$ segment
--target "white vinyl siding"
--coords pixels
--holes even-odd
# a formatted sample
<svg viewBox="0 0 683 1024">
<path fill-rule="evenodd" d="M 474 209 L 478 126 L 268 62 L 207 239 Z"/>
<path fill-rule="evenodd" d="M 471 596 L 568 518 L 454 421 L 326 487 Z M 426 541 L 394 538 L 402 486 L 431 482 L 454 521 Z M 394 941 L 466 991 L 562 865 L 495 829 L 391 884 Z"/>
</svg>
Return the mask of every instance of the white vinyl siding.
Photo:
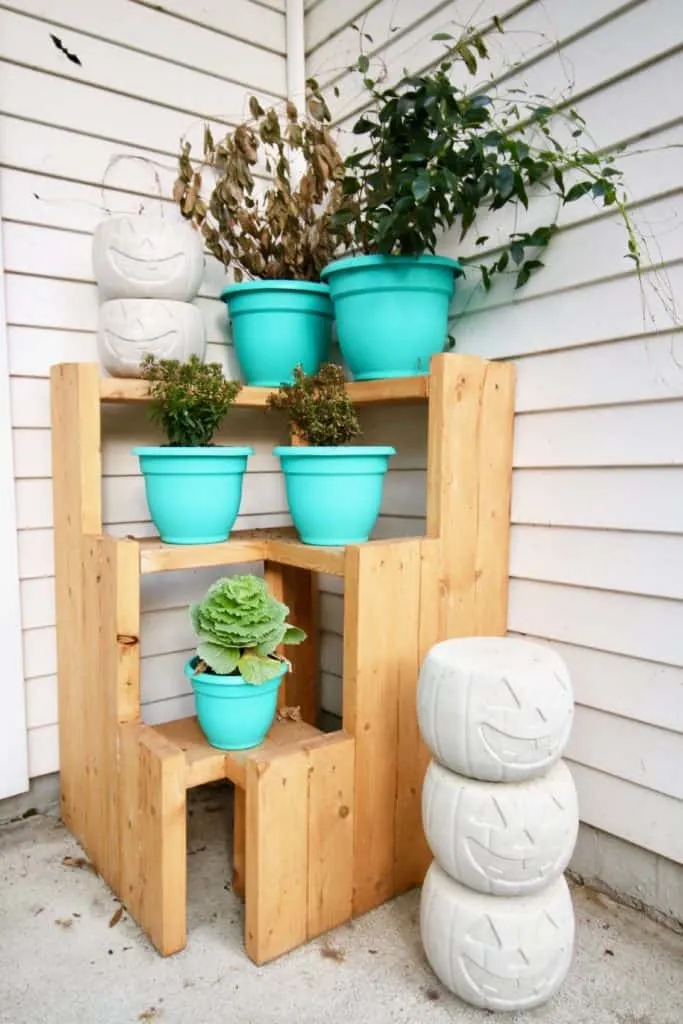
<svg viewBox="0 0 683 1024">
<path fill-rule="evenodd" d="M 91 265 L 92 229 L 108 213 L 163 209 L 165 217 L 180 216 L 169 199 L 181 135 L 190 139 L 198 152 L 205 119 L 217 133 L 244 117 L 251 91 L 265 103 L 280 103 L 286 92 L 285 0 L 171 1 L 163 6 L 136 0 L 22 0 L 16 3 L 0 2 L 0 188 L 4 243 L 7 337 L 15 470 L 29 774 L 35 776 L 58 770 L 55 606 L 54 601 L 49 386 L 49 366 L 59 361 L 95 361 L 98 296 Z M 181 667 L 192 645 L 186 608 L 219 572 L 171 573 L 144 580 L 142 637 L 144 717 L 152 723 L 191 713 L 192 703 Z M 107 528 L 118 535 L 153 533 L 132 446 L 158 437 L 147 423 L 144 409 L 127 406 L 103 409 L 104 517 Z M 271 449 L 279 428 L 258 413 L 235 410 L 224 436 L 255 447 L 238 527 L 278 524 L 286 519 L 284 489 Z M 217 297 L 226 277 L 221 267 L 209 260 L 197 303 L 205 318 L 211 358 L 234 370 L 223 305 Z M 56 36 L 82 63 L 70 62 L 49 36 Z"/>
<path fill-rule="evenodd" d="M 568 753 L 579 791 L 583 821 L 678 862 L 683 862 L 683 338 L 679 308 L 683 297 L 683 126 L 679 101 L 683 84 L 683 23 L 677 1 L 537 0 L 517 4 L 472 0 L 444 3 L 403 0 L 340 4 L 317 0 L 307 14 L 308 73 L 340 90 L 331 100 L 334 118 L 346 130 L 365 103 L 358 77 L 344 70 L 358 56 L 359 34 L 376 70 L 384 66 L 389 82 L 406 67 L 420 72 L 436 54 L 432 34 L 499 14 L 507 34 L 491 34 L 492 70 L 509 87 L 523 87 L 558 98 L 571 79 L 575 103 L 600 147 L 628 141 L 635 153 L 617 159 L 626 173 L 632 216 L 647 239 L 642 286 L 626 253 L 626 239 L 618 217 L 582 201 L 561 211 L 561 229 L 548 252 L 547 266 L 519 293 L 505 280 L 485 296 L 473 272 L 457 287 L 453 326 L 459 351 L 514 361 L 517 371 L 509 631 L 547 641 L 566 659 L 573 676 L 577 705 L 576 722 Z M 388 477 L 378 535 L 419 534 L 424 531 L 426 415 L 422 409 L 409 407 L 364 412 L 365 440 L 394 444 L 399 451 Z M 323 604 L 323 699 L 331 712 L 341 710 L 342 600 L 339 581 L 327 581 Z M 524 227 L 546 222 L 555 207 L 542 200 L 532 206 Z M 444 239 L 439 251 L 452 256 L 472 255 L 472 242 L 459 246 L 456 234 Z M 490 246 L 513 225 L 511 212 L 496 232 L 483 221 L 473 236 L 491 233 Z"/>
</svg>

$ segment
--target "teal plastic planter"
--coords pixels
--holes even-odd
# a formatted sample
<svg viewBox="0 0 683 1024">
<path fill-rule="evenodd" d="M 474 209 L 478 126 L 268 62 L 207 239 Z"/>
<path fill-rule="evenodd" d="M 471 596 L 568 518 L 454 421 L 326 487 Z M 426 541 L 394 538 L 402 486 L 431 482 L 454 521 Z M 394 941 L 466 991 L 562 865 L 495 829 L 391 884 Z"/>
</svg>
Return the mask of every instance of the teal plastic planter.
<svg viewBox="0 0 683 1024">
<path fill-rule="evenodd" d="M 231 323 L 233 343 L 245 382 L 251 386 L 277 387 L 282 383 L 292 383 L 293 368 L 300 363 L 307 374 L 314 373 L 328 357 L 331 343 L 333 312 L 327 285 L 302 281 L 248 281 L 229 286 L 222 291 L 221 298 L 226 302 Z"/>
<path fill-rule="evenodd" d="M 204 544 L 221 542 L 227 539 L 237 517 L 241 501 L 243 480 L 248 458 L 254 451 L 249 447 L 217 447 L 138 447 L 133 450 L 138 457 L 145 482 L 146 497 L 151 517 L 163 541 L 173 544 Z"/>
<path fill-rule="evenodd" d="M 444 351 L 448 334 L 448 311 L 460 265 L 452 259 L 430 255 L 415 257 L 374 255 L 347 258 L 330 263 L 320 275 L 329 284 L 342 354 L 355 380 L 403 377 L 428 374 L 431 356 Z"/>
<path fill-rule="evenodd" d="M 260 685 L 246 684 L 240 675 L 222 676 L 193 672 L 198 658 L 194 657 L 186 664 L 184 670 L 193 687 L 198 721 L 207 740 L 212 747 L 225 750 L 240 750 L 257 746 L 262 743 L 273 721 L 277 706 L 277 692 L 287 667 L 283 662 L 281 675 Z"/>
<path fill-rule="evenodd" d="M 274 448 L 274 454 L 279 456 L 285 480 L 288 503 L 294 524 L 303 543 L 324 546 L 343 546 L 367 541 L 377 519 L 380 509 L 384 477 L 388 468 L 389 457 L 395 454 L 395 449 L 387 446 L 311 447 L 283 447 Z"/>
</svg>

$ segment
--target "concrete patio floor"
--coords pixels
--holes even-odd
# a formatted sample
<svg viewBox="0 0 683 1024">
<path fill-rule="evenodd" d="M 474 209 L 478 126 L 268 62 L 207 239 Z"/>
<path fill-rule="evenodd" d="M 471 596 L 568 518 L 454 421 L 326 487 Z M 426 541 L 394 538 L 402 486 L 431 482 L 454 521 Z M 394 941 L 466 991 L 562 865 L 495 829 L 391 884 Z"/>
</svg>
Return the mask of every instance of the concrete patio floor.
<svg viewBox="0 0 683 1024">
<path fill-rule="evenodd" d="M 119 905 L 104 883 L 87 869 L 63 864 L 64 857 L 81 858 L 80 848 L 54 815 L 37 816 L 0 828 L 0 1021 L 4 1024 L 123 1024 L 150 1021 L 166 1024 L 384 1024 L 480 1023 L 494 1015 L 464 1006 L 437 982 L 423 958 L 418 934 L 418 893 L 411 893 L 261 969 L 254 966 L 242 952 L 242 903 L 229 891 L 230 794 L 226 789 L 208 788 L 192 804 L 189 828 L 189 943 L 185 951 L 169 959 L 161 959 L 126 913 L 114 918 Z M 500 1016 L 513 1024 L 683 1024 L 683 937 L 587 889 L 574 889 L 578 928 L 577 948 L 572 971 L 560 995 L 549 1005 L 534 1012 Z"/>
</svg>

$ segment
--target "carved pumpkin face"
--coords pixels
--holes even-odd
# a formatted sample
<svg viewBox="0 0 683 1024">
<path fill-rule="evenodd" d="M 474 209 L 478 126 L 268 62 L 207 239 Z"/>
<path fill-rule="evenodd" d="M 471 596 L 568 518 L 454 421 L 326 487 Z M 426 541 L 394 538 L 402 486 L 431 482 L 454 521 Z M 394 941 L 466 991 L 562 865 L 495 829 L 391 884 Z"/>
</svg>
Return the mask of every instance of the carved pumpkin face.
<svg viewBox="0 0 683 1024">
<path fill-rule="evenodd" d="M 578 827 L 578 807 L 575 787 L 569 769 L 560 761 L 545 776 L 510 786 L 469 780 L 445 769 L 433 761 L 428 768 L 422 794 L 423 822 L 429 846 L 440 864 L 452 878 L 478 892 L 512 896 L 535 892 L 557 877 L 568 864 L 575 844 Z"/>
<path fill-rule="evenodd" d="M 149 352 L 158 358 L 186 360 L 194 354 L 203 359 L 206 345 L 202 316 L 198 308 L 188 303 L 150 299 L 121 299 L 103 303 L 100 309 L 98 332 L 98 349 L 101 362 L 107 371 L 114 376 L 139 376 L 141 359 Z"/>
<path fill-rule="evenodd" d="M 463 944 L 461 966 L 463 977 L 474 993 L 479 993 L 489 1007 L 499 1009 L 519 1009 L 518 997 L 524 992 L 527 1001 L 535 1005 L 544 1001 L 552 995 L 565 976 L 572 947 L 571 942 L 558 941 L 558 927 L 553 915 L 544 909 L 534 914 L 521 915 L 519 919 L 494 920 L 488 915 L 482 917 L 468 931 Z"/>
<path fill-rule="evenodd" d="M 442 983 L 463 1000 L 477 1007 L 506 1011 L 530 1009 L 543 1003 L 558 990 L 567 973 L 573 953 L 574 921 L 572 904 L 566 881 L 561 877 L 534 896 L 507 898 L 476 893 L 450 879 L 435 862 L 428 871 L 422 891 L 420 920 L 422 940 L 428 961 Z"/>
<path fill-rule="evenodd" d="M 418 699 L 418 715 L 423 735 L 437 759 L 454 771 L 475 778 L 493 781 L 515 781 L 540 775 L 558 759 L 568 739 L 573 717 L 573 705 L 570 678 L 561 658 L 549 647 L 511 638 L 470 638 L 439 643 L 428 653 L 421 670 Z"/>
<path fill-rule="evenodd" d="M 127 297 L 155 297 L 186 301 L 195 297 L 202 277 L 204 262 L 201 237 L 187 223 L 168 220 L 151 215 L 113 217 L 99 224 L 95 231 L 93 241 L 93 262 L 95 274 L 104 298 Z"/>
</svg>

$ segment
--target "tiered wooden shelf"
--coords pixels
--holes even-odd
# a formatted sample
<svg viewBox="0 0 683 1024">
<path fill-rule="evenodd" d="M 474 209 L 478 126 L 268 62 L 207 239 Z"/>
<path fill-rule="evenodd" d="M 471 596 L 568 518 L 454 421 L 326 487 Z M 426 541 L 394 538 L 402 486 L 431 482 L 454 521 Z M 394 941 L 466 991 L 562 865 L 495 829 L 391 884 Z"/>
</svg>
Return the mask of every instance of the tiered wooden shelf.
<svg viewBox="0 0 683 1024">
<path fill-rule="evenodd" d="M 429 401 L 426 536 L 333 548 L 302 545 L 291 530 L 236 531 L 225 544 L 171 547 L 154 538 L 114 538 L 103 532 L 101 501 L 101 402 L 144 402 L 149 396 L 145 381 L 101 379 L 94 364 L 60 364 L 52 369 L 52 418 L 62 816 L 105 879 L 164 955 L 186 945 L 186 790 L 224 778 L 235 784 L 233 888 L 245 895 L 245 945 L 250 957 L 260 964 L 422 882 L 430 857 L 421 832 L 420 793 L 428 758 L 417 728 L 415 705 L 417 677 L 422 657 L 435 642 L 448 636 L 504 633 L 507 625 L 507 581 L 514 380 L 512 367 L 451 354 L 433 358 L 430 376 L 348 384 L 348 392 L 357 403 Z M 208 746 L 194 718 L 150 727 L 142 721 L 140 702 L 140 584 L 144 574 L 262 561 L 271 590 L 290 606 L 290 620 L 310 634 L 305 644 L 287 651 L 293 664 L 279 695 L 282 704 L 300 706 L 303 721 L 278 721 L 261 747 L 239 752 L 222 752 Z M 345 578 L 343 730 L 331 734 L 318 731 L 318 644 L 316 575 L 322 572 Z M 243 388 L 237 404 L 259 410 L 266 406 L 267 389 Z"/>
</svg>

